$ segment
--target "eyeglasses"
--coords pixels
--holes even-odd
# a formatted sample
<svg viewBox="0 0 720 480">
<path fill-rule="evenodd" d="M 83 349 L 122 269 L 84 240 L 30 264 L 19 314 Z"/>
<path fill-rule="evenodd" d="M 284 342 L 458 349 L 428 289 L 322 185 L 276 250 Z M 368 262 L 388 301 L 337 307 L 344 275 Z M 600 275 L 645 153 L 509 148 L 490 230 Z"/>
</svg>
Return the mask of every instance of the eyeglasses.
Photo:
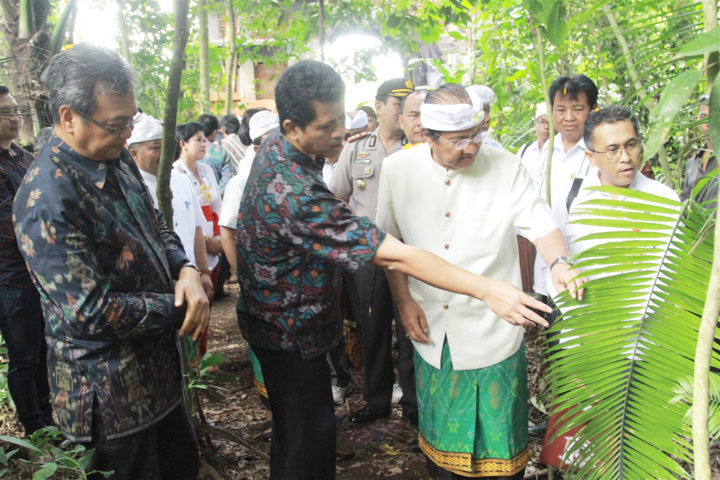
<svg viewBox="0 0 720 480">
<path fill-rule="evenodd" d="M 476 134 L 472 139 L 468 138 L 462 139 L 456 142 L 452 142 L 441 135 L 438 137 L 442 139 L 447 143 L 454 146 L 455 150 L 461 151 L 463 150 L 472 143 L 476 144 L 476 145 L 481 143 L 483 139 L 481 131 L 480 133 Z"/>
<path fill-rule="evenodd" d="M 605 155 L 608 159 L 615 160 L 619 159 L 621 155 L 621 151 L 624 150 L 627 152 L 628 156 L 634 156 L 642 150 L 641 142 L 637 139 L 630 139 L 624 146 L 612 145 L 605 151 L 598 151 L 590 149 L 589 150 L 594 153 L 601 154 Z"/>
<path fill-rule="evenodd" d="M 112 135 L 116 135 L 125 129 L 129 129 L 132 131 L 135 125 L 139 121 L 134 118 L 124 123 L 117 125 L 109 125 L 105 123 L 98 122 L 89 116 L 80 112 L 76 112 L 81 116 L 97 126 L 101 128 L 107 132 Z"/>
<path fill-rule="evenodd" d="M 0 118 L 20 118 L 23 116 L 23 112 L 21 108 L 17 106 L 10 106 L 6 107 L 0 107 Z"/>
</svg>

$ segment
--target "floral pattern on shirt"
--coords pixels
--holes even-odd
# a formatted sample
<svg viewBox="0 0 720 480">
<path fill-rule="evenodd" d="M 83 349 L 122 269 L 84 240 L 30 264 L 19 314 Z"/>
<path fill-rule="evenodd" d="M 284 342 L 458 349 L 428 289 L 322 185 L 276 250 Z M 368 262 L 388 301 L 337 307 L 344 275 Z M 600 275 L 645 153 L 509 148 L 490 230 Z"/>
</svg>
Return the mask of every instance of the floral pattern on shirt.
<svg viewBox="0 0 720 480">
<path fill-rule="evenodd" d="M 124 149 L 117 159 L 101 162 L 81 157 L 55 135 L 35 161 L 32 175 L 27 175 L 18 191 L 14 207 L 15 229 L 24 258 L 30 268 L 32 280 L 40 293 L 46 325 L 51 390 L 60 429 L 73 441 L 91 440 L 93 400 L 97 400 L 109 439 L 146 429 L 181 401 L 180 357 L 176 346 L 178 329 L 184 318 L 184 308 L 174 308 L 173 280 L 187 259 L 177 236 L 166 228 L 163 218 L 154 208 L 152 200 L 129 153 Z"/>
<path fill-rule="evenodd" d="M 317 357 L 339 343 L 342 334 L 341 324 L 333 313 L 337 307 L 341 270 L 355 271 L 373 257 L 386 235 L 367 218 L 354 216 L 328 189 L 321 177 L 322 159 L 313 160 L 290 145 L 279 132 L 275 132 L 262 144 L 252 167 L 241 205 L 237 232 L 238 248 L 238 276 L 242 287 L 237 309 L 240 328 L 252 346 L 276 350 L 297 351 L 306 359 Z"/>
</svg>

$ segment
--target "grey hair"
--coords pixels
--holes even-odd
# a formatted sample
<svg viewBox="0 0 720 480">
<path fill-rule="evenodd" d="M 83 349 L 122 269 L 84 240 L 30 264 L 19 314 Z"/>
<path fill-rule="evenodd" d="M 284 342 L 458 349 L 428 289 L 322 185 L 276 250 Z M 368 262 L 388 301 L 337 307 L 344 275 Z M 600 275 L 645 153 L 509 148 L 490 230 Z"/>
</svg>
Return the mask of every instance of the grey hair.
<svg viewBox="0 0 720 480">
<path fill-rule="evenodd" d="M 96 108 L 94 90 L 97 83 L 101 83 L 108 88 L 110 94 L 117 95 L 124 95 L 135 90 L 138 80 L 137 75 L 127 62 L 116 53 L 106 48 L 85 43 L 81 43 L 53 56 L 42 76 L 42 80 L 48 90 L 49 96 L 49 107 L 54 123 L 58 124 L 60 120 L 59 111 L 61 106 L 66 105 L 75 111 L 89 117 L 94 114 Z"/>
</svg>

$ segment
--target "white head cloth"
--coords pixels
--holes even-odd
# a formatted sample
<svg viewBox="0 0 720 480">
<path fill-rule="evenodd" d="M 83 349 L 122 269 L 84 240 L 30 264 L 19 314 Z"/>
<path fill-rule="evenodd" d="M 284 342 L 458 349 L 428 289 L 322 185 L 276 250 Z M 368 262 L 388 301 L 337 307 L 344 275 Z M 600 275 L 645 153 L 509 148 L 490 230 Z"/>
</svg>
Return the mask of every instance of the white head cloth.
<svg viewBox="0 0 720 480">
<path fill-rule="evenodd" d="M 354 117 L 350 117 L 346 112 L 345 123 L 345 129 L 356 129 L 366 127 L 368 124 L 368 118 L 367 114 L 364 110 L 360 110 L 356 112 Z"/>
<path fill-rule="evenodd" d="M 271 111 L 267 110 L 263 110 L 256 113 L 250 118 L 249 125 L 249 135 L 252 141 L 254 141 L 274 129 L 279 127 L 279 119 L 278 115 Z"/>
<path fill-rule="evenodd" d="M 147 142 L 153 140 L 161 139 L 163 134 L 163 124 L 151 116 L 140 112 L 135 118 L 136 122 L 132 131 L 132 135 L 127 142 L 129 145 Z"/>
<path fill-rule="evenodd" d="M 469 85 L 471 86 L 465 87 L 471 99 L 473 106 L 476 110 L 482 110 L 484 105 L 489 105 L 493 103 L 495 99 L 495 95 L 493 91 L 490 87 L 483 85 Z"/>
<path fill-rule="evenodd" d="M 461 104 L 433 104 L 423 103 L 420 108 L 422 126 L 427 129 L 439 131 L 459 131 L 468 129 L 480 125 L 485 114 L 481 111 L 476 113 L 472 105 L 463 103 Z"/>
<path fill-rule="evenodd" d="M 543 115 L 547 115 L 547 106 L 545 102 L 541 102 L 541 103 L 536 104 L 535 119 L 536 119 Z"/>
</svg>

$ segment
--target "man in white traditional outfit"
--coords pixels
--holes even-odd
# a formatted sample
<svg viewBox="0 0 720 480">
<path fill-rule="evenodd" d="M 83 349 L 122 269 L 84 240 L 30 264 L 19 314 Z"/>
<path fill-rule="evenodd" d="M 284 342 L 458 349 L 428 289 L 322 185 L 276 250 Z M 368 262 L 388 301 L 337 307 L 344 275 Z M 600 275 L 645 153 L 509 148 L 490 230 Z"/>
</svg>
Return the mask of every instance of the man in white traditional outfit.
<svg viewBox="0 0 720 480">
<path fill-rule="evenodd" d="M 173 223 L 173 230 L 180 239 L 186 254 L 190 261 L 199 267 L 201 274 L 201 280 L 206 294 L 211 299 L 213 290 L 205 245 L 203 230 L 206 221 L 193 190 L 191 183 L 186 177 L 172 169 L 170 179 L 170 189 L 172 193 Z M 135 119 L 136 123 L 131 136 L 128 140 L 128 149 L 139 169 L 143 179 L 151 195 L 156 209 L 159 208 L 157 196 L 157 176 L 161 152 L 163 129 L 163 125 L 150 115 L 139 113 Z"/>
<path fill-rule="evenodd" d="M 467 92 L 460 85 L 446 84 L 429 93 L 420 109 L 426 143 L 394 154 L 386 159 L 381 176 L 378 205 L 377 225 L 407 243 L 430 251 L 452 263 L 496 281 L 520 285 L 520 275 L 515 234 L 516 228 L 534 243 L 551 268 L 558 290 L 569 288 L 574 295 L 581 296 L 582 279 L 572 280 L 577 274 L 568 263 L 566 245 L 546 203 L 535 194 L 536 188 L 517 158 L 508 152 L 482 144 L 482 114 L 474 110 Z M 414 344 L 419 416 L 419 445 L 427 457 L 431 477 L 441 479 L 488 476 L 496 478 L 522 478 L 530 453 L 528 448 L 526 366 L 523 328 L 508 322 L 482 302 L 439 290 L 396 271 L 387 270 L 392 290 L 404 326 Z"/>
</svg>

